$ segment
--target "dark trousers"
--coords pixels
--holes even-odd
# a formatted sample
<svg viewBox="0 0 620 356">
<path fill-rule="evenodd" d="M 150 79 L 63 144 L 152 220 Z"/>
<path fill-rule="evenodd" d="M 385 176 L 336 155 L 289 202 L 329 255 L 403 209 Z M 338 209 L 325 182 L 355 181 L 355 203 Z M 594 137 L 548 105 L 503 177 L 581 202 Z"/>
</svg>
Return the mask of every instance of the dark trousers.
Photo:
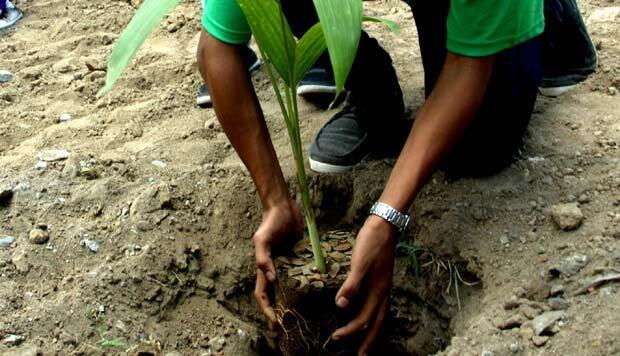
<svg viewBox="0 0 620 356">
<path fill-rule="evenodd" d="M 443 162 L 442 169 L 449 174 L 459 176 L 476 176 L 492 174 L 508 165 L 520 146 L 522 137 L 530 119 L 542 75 L 543 60 L 540 39 L 535 38 L 498 54 L 486 95 L 474 121 L 457 145 Z M 390 127 L 390 120 L 401 121 L 402 117 L 390 117 L 389 108 L 401 106 L 393 112 L 402 112 L 402 96 L 390 57 L 376 41 L 363 32 L 358 53 L 346 86 L 359 105 L 368 106 L 368 112 L 373 113 L 381 131 Z M 426 95 L 430 94 L 439 76 L 446 57 L 446 22 L 450 0 L 417 1 L 411 6 L 417 26 L 424 70 Z M 294 34 L 298 37 L 318 21 L 311 1 L 290 0 L 283 2 L 283 7 Z M 329 67 L 328 57 L 324 56 L 319 60 L 322 65 Z"/>
<path fill-rule="evenodd" d="M 0 14 L 2 14 L 5 10 L 7 6 L 6 1 L 7 0 L 0 0 Z"/>
<path fill-rule="evenodd" d="M 478 176 L 494 174 L 509 164 L 522 143 L 522 138 L 530 120 L 543 72 L 543 57 L 541 37 L 537 37 L 497 54 L 493 70 L 486 94 L 474 120 L 461 139 L 442 163 L 442 169 L 452 176 Z M 442 69 L 446 56 L 446 22 L 449 6 L 449 0 L 415 1 L 411 6 L 418 31 L 420 47 L 425 75 L 425 91 L 427 96 L 431 93 Z"/>
</svg>

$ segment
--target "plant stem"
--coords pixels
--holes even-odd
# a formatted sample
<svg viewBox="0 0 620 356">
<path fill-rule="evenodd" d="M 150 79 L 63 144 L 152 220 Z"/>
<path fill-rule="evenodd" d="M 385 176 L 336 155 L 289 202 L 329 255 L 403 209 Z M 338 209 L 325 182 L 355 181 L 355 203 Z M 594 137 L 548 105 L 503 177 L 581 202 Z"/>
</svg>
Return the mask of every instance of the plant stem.
<svg viewBox="0 0 620 356">
<path fill-rule="evenodd" d="M 292 89 L 285 85 L 286 105 L 279 88 L 277 80 L 267 62 L 265 67 L 273 89 L 285 120 L 296 166 L 297 177 L 302 197 L 302 203 L 316 267 L 322 275 L 326 273 L 326 267 L 321 247 L 315 216 L 312 207 L 305 168 L 299 128 L 299 118 L 296 97 Z M 259 48 L 262 57 L 267 58 L 260 47 Z"/>
<path fill-rule="evenodd" d="M 326 274 L 326 267 L 322 250 L 315 217 L 309 192 L 307 175 L 305 169 L 299 126 L 299 117 L 296 102 L 296 96 L 293 89 L 285 86 L 286 96 L 289 106 L 289 115 L 290 121 L 296 126 L 290 131 L 290 138 L 296 167 L 298 182 L 302 197 L 302 202 L 313 253 L 315 264 L 321 274 Z"/>
</svg>

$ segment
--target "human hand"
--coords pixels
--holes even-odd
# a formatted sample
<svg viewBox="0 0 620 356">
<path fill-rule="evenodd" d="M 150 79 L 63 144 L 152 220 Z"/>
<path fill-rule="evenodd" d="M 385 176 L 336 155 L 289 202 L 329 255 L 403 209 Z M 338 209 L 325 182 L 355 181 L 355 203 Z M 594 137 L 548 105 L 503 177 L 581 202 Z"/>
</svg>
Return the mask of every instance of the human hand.
<svg viewBox="0 0 620 356">
<path fill-rule="evenodd" d="M 275 266 L 272 257 L 272 253 L 274 249 L 290 242 L 291 246 L 302 233 L 303 226 L 301 212 L 297 204 L 291 198 L 287 201 L 264 210 L 262 223 L 254 234 L 253 239 L 255 246 L 255 251 L 257 270 L 256 284 L 254 294 L 261 310 L 265 315 L 269 321 L 270 325 L 276 322 L 276 315 L 270 300 L 268 293 L 272 283 L 276 281 L 277 276 Z"/>
<path fill-rule="evenodd" d="M 345 326 L 338 329 L 331 335 L 334 341 L 352 336 L 366 330 L 366 335 L 358 350 L 358 355 L 367 355 L 371 348 L 390 309 L 390 294 L 394 264 L 396 237 L 396 230 L 391 224 L 379 217 L 371 215 L 364 224 L 357 237 L 351 260 L 351 271 L 336 296 L 336 305 L 341 308 L 347 308 L 355 300 L 363 301 L 357 316 Z"/>
</svg>

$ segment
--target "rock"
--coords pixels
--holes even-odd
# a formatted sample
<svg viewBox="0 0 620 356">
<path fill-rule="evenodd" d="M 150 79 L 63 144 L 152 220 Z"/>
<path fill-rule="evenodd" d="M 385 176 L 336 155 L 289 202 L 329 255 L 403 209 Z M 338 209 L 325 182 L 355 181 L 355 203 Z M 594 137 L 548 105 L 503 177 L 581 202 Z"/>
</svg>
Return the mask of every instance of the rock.
<svg viewBox="0 0 620 356">
<path fill-rule="evenodd" d="M 15 237 L 9 236 L 2 236 L 4 237 L 0 237 L 0 248 L 7 248 L 11 246 L 15 241 L 16 240 Z"/>
<path fill-rule="evenodd" d="M 581 281 L 580 282 L 581 287 L 575 292 L 575 295 L 583 294 L 598 286 L 609 282 L 616 281 L 620 281 L 620 272 L 612 272 L 614 271 L 598 276 L 591 277 Z"/>
<path fill-rule="evenodd" d="M 6 83 L 12 81 L 14 77 L 14 75 L 10 72 L 6 70 L 0 70 L 0 83 Z"/>
<path fill-rule="evenodd" d="M 214 280 L 205 276 L 200 275 L 197 280 L 197 288 L 204 291 L 211 293 L 215 291 L 215 284 Z"/>
<path fill-rule="evenodd" d="M 620 16 L 620 7 L 614 6 L 616 7 L 604 7 L 596 9 L 588 18 L 586 22 L 589 26 L 592 24 L 597 23 L 610 22 L 614 22 L 617 17 Z"/>
<path fill-rule="evenodd" d="M 117 321 L 114 326 L 117 329 L 123 333 L 127 333 L 128 332 L 128 328 L 126 324 L 121 320 L 117 320 Z"/>
<path fill-rule="evenodd" d="M 171 351 L 173 352 L 168 352 L 163 355 L 165 356 L 183 356 L 182 354 L 176 351 Z"/>
<path fill-rule="evenodd" d="M 22 273 L 28 273 L 31 268 L 31 265 L 29 261 L 28 262 L 28 257 L 27 253 L 23 251 L 20 251 L 13 254 L 12 259 L 11 261 L 18 271 Z"/>
<path fill-rule="evenodd" d="M 531 320 L 535 318 L 539 315 L 540 315 L 541 311 L 528 305 L 520 305 L 519 309 L 522 315 Z"/>
<path fill-rule="evenodd" d="M 582 212 L 577 203 L 569 203 L 565 204 L 560 204 L 549 207 L 547 210 L 556 226 L 562 230 L 569 231 L 577 229 L 582 223 L 584 219 L 584 216 Z"/>
<path fill-rule="evenodd" d="M 60 122 L 64 122 L 69 121 L 73 118 L 72 117 L 69 113 L 62 113 L 59 117 L 58 121 Z"/>
<path fill-rule="evenodd" d="M 29 240 L 31 243 L 39 245 L 47 243 L 49 239 L 49 234 L 48 232 L 38 228 L 37 228 L 30 230 L 29 236 Z"/>
<path fill-rule="evenodd" d="M 53 149 L 51 150 L 46 150 L 39 152 L 38 156 L 39 160 L 47 162 L 53 162 L 67 159 L 70 155 L 69 151 L 58 149 Z"/>
<path fill-rule="evenodd" d="M 506 320 L 497 322 L 495 324 L 496 327 L 501 330 L 506 330 L 520 327 L 523 323 L 523 318 L 519 315 L 517 314 L 512 316 Z"/>
<path fill-rule="evenodd" d="M 564 293 L 564 286 L 560 284 L 556 285 L 553 285 L 550 289 L 549 296 L 554 297 L 560 295 Z"/>
<path fill-rule="evenodd" d="M 550 273 L 556 276 L 560 274 L 566 277 L 570 277 L 574 275 L 587 265 L 588 261 L 588 257 L 584 255 L 580 254 L 576 254 L 563 260 L 559 266 L 551 268 Z"/>
<path fill-rule="evenodd" d="M 510 351 L 513 353 L 519 353 L 517 352 L 521 351 L 521 346 L 519 344 L 515 343 L 511 343 L 509 347 Z"/>
<path fill-rule="evenodd" d="M 561 319 L 565 318 L 565 311 L 550 311 L 542 314 L 536 317 L 532 322 L 533 329 L 536 336 L 539 336 L 553 327 L 556 322 Z"/>
<path fill-rule="evenodd" d="M 617 88 L 612 86 L 613 87 L 609 87 L 608 90 L 609 95 L 614 96 L 618 93 L 618 89 Z"/>
<path fill-rule="evenodd" d="M 80 240 L 80 245 L 86 248 L 91 251 L 91 252 L 96 253 L 98 252 L 101 246 L 101 241 L 94 240 L 85 238 L 85 239 Z"/>
<path fill-rule="evenodd" d="M 211 348 L 217 352 L 219 352 L 223 350 L 225 345 L 226 345 L 226 339 L 223 337 L 217 337 L 209 341 L 209 344 L 210 348 Z"/>
<path fill-rule="evenodd" d="M 130 209 L 130 213 L 133 217 L 138 214 L 151 213 L 161 209 L 169 204 L 171 200 L 170 188 L 164 183 L 149 187 L 136 198 L 132 204 Z"/>
<path fill-rule="evenodd" d="M 548 211 L 557 227 L 565 231 L 569 231 L 577 229 L 582 223 L 584 218 L 583 214 L 577 203 L 569 203 L 567 204 L 561 204 L 555 205 L 550 207 Z"/>
<path fill-rule="evenodd" d="M 547 303 L 552 310 L 564 310 L 568 308 L 568 303 L 562 298 L 551 298 L 547 300 Z"/>
<path fill-rule="evenodd" d="M 159 160 L 154 160 L 150 163 L 153 165 L 159 168 L 164 168 L 168 165 L 164 162 Z"/>
<path fill-rule="evenodd" d="M 509 245 L 510 241 L 508 237 L 509 236 L 503 235 L 500 238 L 500 244 L 505 245 Z"/>
<path fill-rule="evenodd" d="M 537 347 L 541 347 L 545 345 L 549 339 L 549 337 L 547 336 L 533 336 L 532 339 L 533 344 Z"/>
<path fill-rule="evenodd" d="M 35 163 L 34 168 L 38 170 L 43 170 L 47 168 L 48 167 L 48 163 L 44 161 L 37 161 L 39 162 Z"/>
<path fill-rule="evenodd" d="M 490 351 L 486 350 L 482 350 L 484 351 L 481 354 L 481 356 L 494 356 L 494 353 Z"/>
<path fill-rule="evenodd" d="M 2 341 L 2 345 L 3 344 L 10 346 L 16 346 L 22 343 L 24 339 L 22 336 L 12 334 L 8 334 Z"/>
</svg>

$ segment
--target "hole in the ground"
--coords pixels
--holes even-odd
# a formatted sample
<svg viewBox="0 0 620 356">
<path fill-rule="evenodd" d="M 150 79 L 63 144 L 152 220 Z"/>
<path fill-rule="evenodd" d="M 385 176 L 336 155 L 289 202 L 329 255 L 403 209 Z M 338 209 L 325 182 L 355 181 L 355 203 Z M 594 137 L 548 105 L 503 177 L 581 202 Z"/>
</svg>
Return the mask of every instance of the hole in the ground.
<svg viewBox="0 0 620 356">
<path fill-rule="evenodd" d="M 397 355 L 425 355 L 437 353 L 447 347 L 453 334 L 451 320 L 467 302 L 470 294 L 476 294 L 480 287 L 479 281 L 471 264 L 459 257 L 457 251 L 434 253 L 410 243 L 403 243 L 399 249 L 395 271 L 390 314 L 384 326 L 378 347 L 382 354 Z M 267 354 L 300 355 L 345 355 L 354 353 L 356 340 L 348 344 L 328 342 L 329 336 L 336 328 L 345 324 L 355 313 L 339 311 L 334 302 L 335 295 L 349 270 L 347 261 L 334 260 L 339 254 L 326 253 L 329 267 L 335 262 L 340 264 L 341 269 L 331 278 L 303 270 L 312 259 L 309 249 L 302 246 L 292 256 L 278 260 L 280 281 L 280 288 L 277 308 L 281 326 L 278 339 L 266 331 L 265 336 L 269 345 L 258 351 Z M 369 199 L 357 199 L 358 194 L 347 179 L 334 176 L 312 179 L 313 196 L 322 235 L 326 243 L 323 247 L 333 252 L 336 245 L 340 250 L 347 242 L 351 243 L 365 216 L 365 208 L 361 202 Z M 219 299 L 220 303 L 240 318 L 255 325 L 261 330 L 268 330 L 265 319 L 260 313 L 253 296 L 254 279 L 249 277 L 234 292 Z M 332 241 L 331 235 L 340 235 L 349 233 L 342 242 Z M 351 250 L 343 250 L 344 257 L 349 259 Z M 281 267 L 282 260 L 287 266 Z"/>
</svg>

